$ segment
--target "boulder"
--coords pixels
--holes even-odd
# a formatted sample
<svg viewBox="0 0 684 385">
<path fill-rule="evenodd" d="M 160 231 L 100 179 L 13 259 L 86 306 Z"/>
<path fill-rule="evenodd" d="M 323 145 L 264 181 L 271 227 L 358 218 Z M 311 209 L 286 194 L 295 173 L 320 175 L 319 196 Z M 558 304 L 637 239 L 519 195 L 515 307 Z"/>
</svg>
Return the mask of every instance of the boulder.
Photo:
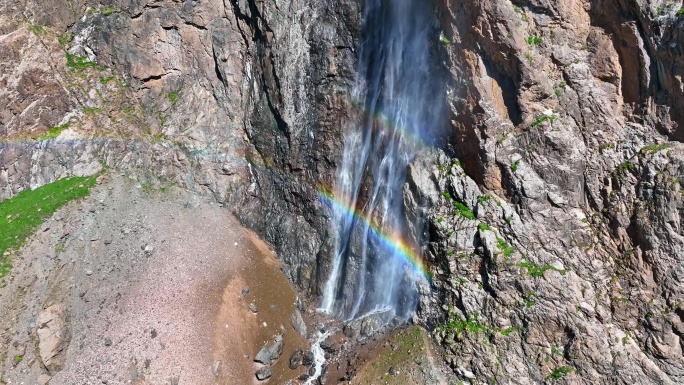
<svg viewBox="0 0 684 385">
<path fill-rule="evenodd" d="M 300 364 L 302 359 L 303 353 L 302 349 L 296 349 L 291 356 L 289 360 L 289 368 L 293 370 L 297 368 Z"/>
<path fill-rule="evenodd" d="M 272 372 L 270 368 L 267 366 L 265 366 L 261 368 L 255 373 L 256 377 L 259 381 L 263 381 L 271 377 L 272 376 Z"/>
<path fill-rule="evenodd" d="M 64 356 L 61 354 L 67 346 L 69 341 L 68 336 L 68 330 L 66 320 L 66 309 L 64 305 L 60 304 L 56 304 L 45 309 L 39 316 L 37 322 L 37 332 L 39 339 L 39 353 L 44 366 L 52 373 L 58 371 L 62 368 L 64 361 Z"/>
</svg>

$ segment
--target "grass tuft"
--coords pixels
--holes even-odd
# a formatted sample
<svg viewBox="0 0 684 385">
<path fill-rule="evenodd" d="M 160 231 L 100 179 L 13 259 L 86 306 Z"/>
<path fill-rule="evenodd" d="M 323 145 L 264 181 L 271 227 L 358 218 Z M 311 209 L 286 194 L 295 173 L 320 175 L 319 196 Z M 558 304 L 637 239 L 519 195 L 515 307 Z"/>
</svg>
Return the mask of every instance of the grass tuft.
<svg viewBox="0 0 684 385">
<path fill-rule="evenodd" d="M 43 141 L 53 139 L 59 136 L 61 132 L 68 128 L 70 123 L 66 123 L 52 128 L 48 131 L 42 134 L 39 138 L 39 140 Z"/>
<path fill-rule="evenodd" d="M 67 66 L 71 68 L 82 70 L 87 68 L 98 67 L 97 63 L 88 60 L 88 58 L 84 56 L 80 56 L 66 53 L 67 62 Z"/>
<path fill-rule="evenodd" d="M 65 178 L 32 190 L 23 191 L 14 197 L 0 202 L 0 278 L 6 276 L 11 268 L 11 254 L 5 255 L 6 251 L 18 249 L 33 232 L 39 226 L 58 209 L 69 201 L 86 196 L 95 184 L 98 175 L 88 177 L 79 177 Z"/>
<path fill-rule="evenodd" d="M 114 13 L 118 12 L 118 10 L 116 8 L 112 7 L 106 7 L 102 10 L 102 14 L 105 16 L 108 16 Z"/>
<path fill-rule="evenodd" d="M 550 374 L 544 379 L 548 380 L 552 379 L 554 380 L 559 379 L 563 377 L 574 370 L 573 368 L 566 366 L 561 366 L 557 368 Z"/>
</svg>

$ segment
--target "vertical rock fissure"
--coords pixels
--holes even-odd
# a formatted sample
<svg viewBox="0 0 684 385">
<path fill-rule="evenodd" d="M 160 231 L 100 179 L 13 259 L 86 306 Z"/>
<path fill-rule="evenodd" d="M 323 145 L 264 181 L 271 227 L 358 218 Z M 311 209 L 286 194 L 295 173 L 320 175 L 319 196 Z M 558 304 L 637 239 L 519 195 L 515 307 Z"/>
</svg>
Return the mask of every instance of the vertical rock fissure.
<svg viewBox="0 0 684 385">
<path fill-rule="evenodd" d="M 445 114 L 441 96 L 442 87 L 433 80 L 431 46 L 437 39 L 431 20 L 430 8 L 415 0 L 365 0 L 365 33 L 359 53 L 359 70 L 352 102 L 361 110 L 357 118 L 344 133 L 344 153 L 333 190 L 321 195 L 329 204 L 333 213 L 336 246 L 330 274 L 325 285 L 320 310 L 347 319 L 359 318 L 372 313 L 383 313 L 389 318 L 397 317 L 407 319 L 415 308 L 417 301 L 416 282 L 424 277 L 417 246 L 407 240 L 402 191 L 406 176 L 406 169 L 418 149 L 428 142 Z"/>
</svg>

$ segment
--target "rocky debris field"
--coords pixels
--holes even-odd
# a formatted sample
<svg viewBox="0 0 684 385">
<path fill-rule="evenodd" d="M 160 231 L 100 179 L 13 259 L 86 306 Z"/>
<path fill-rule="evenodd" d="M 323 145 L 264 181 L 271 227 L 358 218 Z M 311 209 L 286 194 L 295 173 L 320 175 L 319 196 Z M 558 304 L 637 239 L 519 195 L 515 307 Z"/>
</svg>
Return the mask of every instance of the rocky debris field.
<svg viewBox="0 0 684 385">
<path fill-rule="evenodd" d="M 296 297 L 269 248 L 238 224 L 227 209 L 178 188 L 155 190 L 110 172 L 87 198 L 71 203 L 59 210 L 40 227 L 35 235 L 13 258 L 13 268 L 0 292 L 0 307 L 4 315 L 0 320 L 0 383 L 49 384 L 249 384 L 266 371 L 276 384 L 293 377 L 288 360 L 293 351 L 307 348 L 308 342 L 291 324 L 290 319 L 302 319 L 295 307 Z M 278 346 L 260 366 L 253 361 L 261 346 L 275 340 Z"/>
</svg>

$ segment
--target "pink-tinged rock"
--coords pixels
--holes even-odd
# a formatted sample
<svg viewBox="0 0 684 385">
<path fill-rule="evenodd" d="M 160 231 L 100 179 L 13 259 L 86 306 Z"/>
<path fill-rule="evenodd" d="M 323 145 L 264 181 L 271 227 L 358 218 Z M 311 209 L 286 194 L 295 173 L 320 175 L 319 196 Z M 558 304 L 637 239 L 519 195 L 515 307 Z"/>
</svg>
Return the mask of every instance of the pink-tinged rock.
<svg viewBox="0 0 684 385">
<path fill-rule="evenodd" d="M 66 310 L 64 305 L 60 304 L 56 304 L 49 307 L 42 312 L 39 316 L 37 322 L 38 327 L 37 331 L 39 338 L 39 350 L 41 359 L 46 368 L 52 373 L 60 370 L 63 364 L 64 360 L 62 353 L 68 345 L 68 329 L 66 323 Z"/>
</svg>

